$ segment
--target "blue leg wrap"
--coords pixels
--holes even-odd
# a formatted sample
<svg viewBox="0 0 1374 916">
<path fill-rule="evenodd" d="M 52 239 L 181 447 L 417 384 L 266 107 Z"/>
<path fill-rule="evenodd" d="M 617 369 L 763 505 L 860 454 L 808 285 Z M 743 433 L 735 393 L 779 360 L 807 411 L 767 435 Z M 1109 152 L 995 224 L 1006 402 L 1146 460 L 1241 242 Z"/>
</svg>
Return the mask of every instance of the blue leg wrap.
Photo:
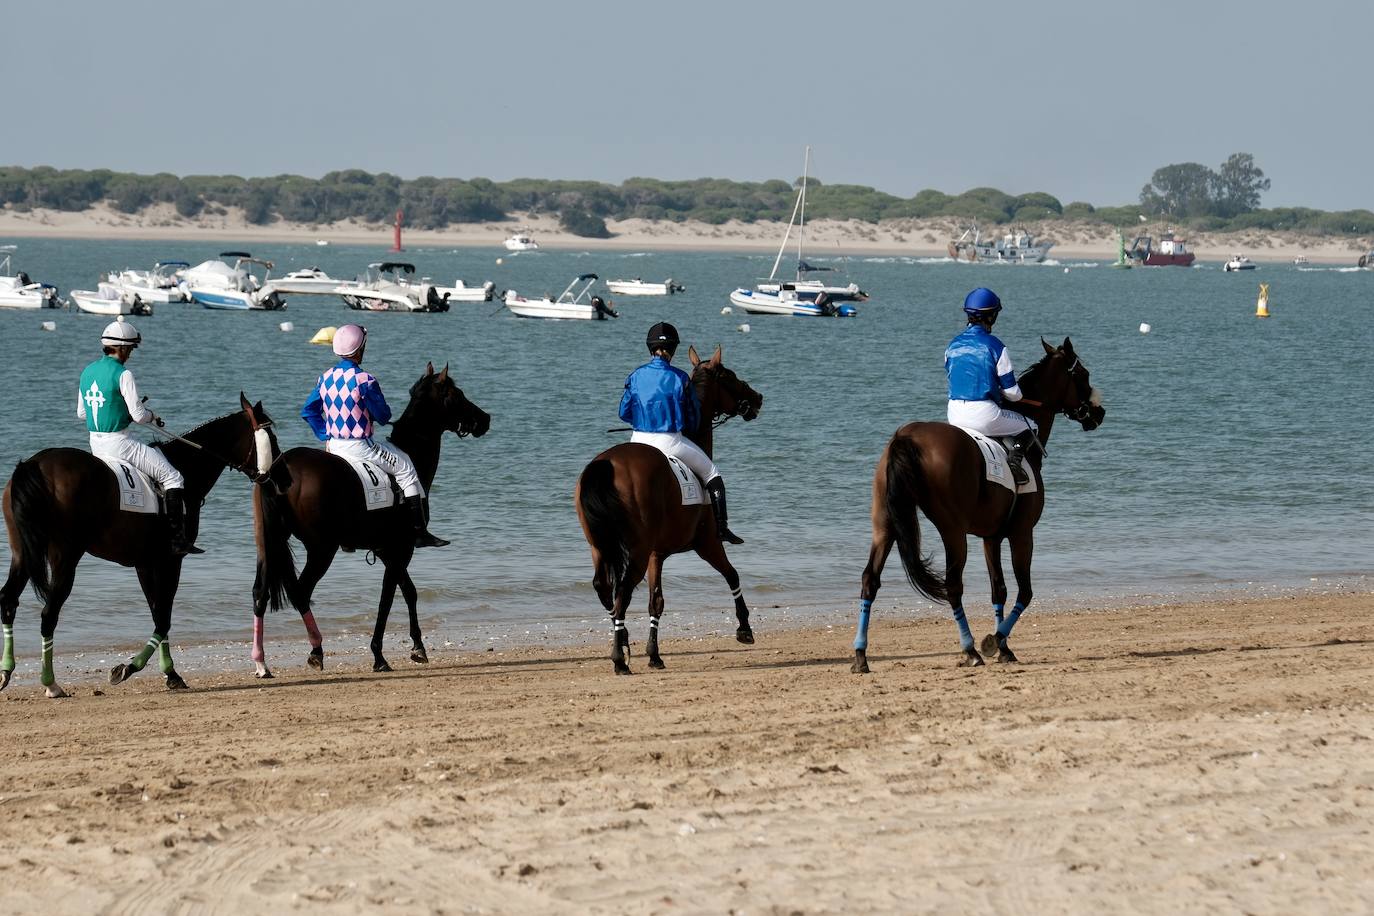
<svg viewBox="0 0 1374 916">
<path fill-rule="evenodd" d="M 861 600 L 859 617 L 854 644 L 855 650 L 866 650 L 868 641 L 868 631 L 872 600 Z"/>
<path fill-rule="evenodd" d="M 1014 606 L 1011 612 L 1004 621 L 1000 622 L 997 628 L 998 634 L 1005 638 L 1009 636 L 1025 609 L 1024 605 L 1018 602 Z"/>
<path fill-rule="evenodd" d="M 993 606 L 995 616 L 995 620 L 999 627 L 1002 623 L 1004 619 L 1004 611 L 1005 605 L 1001 603 L 995 603 Z"/>
<path fill-rule="evenodd" d="M 953 607 L 953 617 L 959 628 L 960 632 L 961 647 L 965 652 L 974 649 L 974 640 L 967 622 L 964 610 L 961 605 Z"/>
</svg>

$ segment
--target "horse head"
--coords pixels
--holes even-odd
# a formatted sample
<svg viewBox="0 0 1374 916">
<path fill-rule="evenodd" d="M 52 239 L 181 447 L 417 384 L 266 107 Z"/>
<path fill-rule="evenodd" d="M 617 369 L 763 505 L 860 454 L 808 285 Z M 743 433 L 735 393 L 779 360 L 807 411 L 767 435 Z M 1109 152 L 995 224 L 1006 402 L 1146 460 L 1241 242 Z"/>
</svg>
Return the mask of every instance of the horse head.
<svg viewBox="0 0 1374 916">
<path fill-rule="evenodd" d="M 425 372 L 410 389 L 411 402 L 405 411 L 406 415 L 431 428 L 453 432 L 460 437 L 472 436 L 481 437 L 489 430 L 490 415 L 473 404 L 451 378 L 448 365 L 436 374 L 432 362 L 427 364 Z"/>
<path fill-rule="evenodd" d="M 693 347 L 689 346 L 688 356 L 693 368 L 692 379 L 704 412 L 710 417 L 722 416 L 729 417 L 737 415 L 748 421 L 757 418 L 763 402 L 762 396 L 721 362 L 722 350 L 719 345 L 710 359 L 703 361 Z"/>
<path fill-rule="evenodd" d="M 1046 357 L 1039 365 L 1045 366 L 1044 390 L 1040 392 L 1042 401 L 1047 405 L 1052 404 L 1069 419 L 1079 423 L 1086 432 L 1100 426 L 1105 417 L 1101 392 L 1090 384 L 1090 372 L 1075 352 L 1070 339 L 1066 337 L 1062 345 L 1055 348 L 1041 338 Z"/>
<path fill-rule="evenodd" d="M 286 474 L 285 464 L 279 465 L 277 460 L 281 453 L 273 428 L 273 421 L 264 409 L 261 401 L 251 405 L 245 394 L 240 391 L 240 414 L 230 416 L 241 417 L 246 424 L 246 430 L 241 441 L 235 443 L 233 458 L 237 458 L 239 450 L 246 449 L 245 458 L 234 466 L 256 482 L 271 478 L 277 468 L 281 467 L 281 473 Z M 283 491 L 289 484 L 289 479 L 271 481 Z M 246 441 L 251 438 L 251 445 Z"/>
</svg>

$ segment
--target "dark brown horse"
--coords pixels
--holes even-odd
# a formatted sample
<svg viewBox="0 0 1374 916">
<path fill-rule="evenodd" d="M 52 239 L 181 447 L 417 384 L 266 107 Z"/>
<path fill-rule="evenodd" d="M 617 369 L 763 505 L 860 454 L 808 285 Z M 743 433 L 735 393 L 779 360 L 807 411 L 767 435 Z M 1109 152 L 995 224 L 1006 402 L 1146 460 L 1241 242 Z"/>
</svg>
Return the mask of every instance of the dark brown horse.
<svg viewBox="0 0 1374 916">
<path fill-rule="evenodd" d="M 11 551 L 10 575 L 0 591 L 0 614 L 4 628 L 4 652 L 0 667 L 0 690 L 9 683 L 15 666 L 12 629 L 21 592 L 30 581 L 44 606 L 41 617 L 42 679 L 48 697 L 65 696 L 52 671 L 53 638 L 60 612 L 72 589 L 77 566 L 85 553 L 135 569 L 153 617 L 154 634 L 133 659 L 112 669 L 109 680 L 116 685 L 142 669 L 154 653 L 160 653 L 159 664 L 169 689 L 184 689 L 187 685 L 173 667 L 168 636 L 183 557 L 172 552 L 165 515 L 122 512 L 116 476 L 102 460 L 78 448 L 51 448 L 20 462 L 4 491 L 3 508 Z M 278 452 L 270 421 L 260 402 L 252 406 L 241 393 L 240 410 L 197 427 L 179 440 L 155 444 L 184 476 L 188 536 L 193 542 L 198 521 L 195 511 L 227 466 L 256 479 L 268 471 Z"/>
<path fill-rule="evenodd" d="M 311 611 L 312 592 L 330 566 L 338 550 L 371 552 L 384 566 L 383 586 L 371 645 L 374 671 L 392 671 L 382 654 L 382 639 L 398 585 L 408 608 L 413 662 L 428 662 L 418 621 L 416 588 L 407 571 L 416 545 L 413 518 L 402 505 L 368 511 L 359 477 L 344 459 L 314 447 L 297 447 L 284 453 L 273 474 L 256 488 L 254 499 L 255 528 L 258 556 L 253 592 L 255 621 L 252 655 L 258 678 L 270 677 L 263 645 L 263 616 L 268 606 L 278 610 L 288 599 L 301 615 L 312 648 L 306 661 L 312 668 L 323 668 L 322 638 Z M 490 416 L 470 402 L 452 380 L 447 366 L 437 374 L 429 363 L 423 376 L 410 388 L 410 402 L 394 425 L 390 440 L 410 457 L 427 493 L 437 472 L 443 432 L 480 437 L 489 430 Z M 288 538 L 294 534 L 306 548 L 306 563 L 298 577 Z"/>
<path fill-rule="evenodd" d="M 1006 640 L 1032 598 L 1031 567 L 1034 528 L 1044 507 L 1044 485 L 1040 473 L 1043 454 L 1036 449 L 1026 460 L 1038 484 L 1036 492 L 1014 496 L 1006 487 L 987 481 L 983 455 L 971 436 L 944 422 L 915 422 L 899 428 L 888 445 L 875 471 L 871 512 L 873 535 L 868 561 L 862 576 L 860 612 L 852 672 L 867 673 L 867 633 L 872 602 L 879 589 L 882 570 L 895 542 L 913 587 L 932 601 L 949 603 L 960 631 L 962 651 L 961 666 L 983 665 L 964 614 L 962 577 L 969 534 L 981 537 L 992 588 L 992 602 L 998 627 L 982 641 L 983 653 L 996 652 L 998 661 L 1017 661 Z M 1024 401 L 1003 405 L 1036 421 L 1041 442 L 1048 442 L 1055 417 L 1060 411 L 1087 431 L 1098 427 L 1106 415 L 1098 392 L 1090 385 L 1089 374 L 1067 337 L 1059 348 L 1041 341 L 1046 355 L 1019 378 Z M 918 508 L 937 527 L 945 552 L 945 576 L 938 576 L 921 550 L 917 513 Z M 1018 586 L 1016 603 L 1010 614 L 1003 615 L 1007 593 L 1001 566 L 1002 540 L 1009 541 L 1014 575 Z"/>
<path fill-rule="evenodd" d="M 584 469 L 573 494 L 579 519 L 591 550 L 594 572 L 593 584 L 603 606 L 611 613 L 613 628 L 612 658 L 617 674 L 631 674 L 625 657 L 630 643 L 624 617 L 635 588 L 648 571 L 650 628 L 646 650 L 651 668 L 665 668 L 658 648 L 658 628 L 664 605 L 661 581 L 663 564 L 667 557 L 691 549 L 723 575 L 733 594 L 738 625 L 736 639 L 750 645 L 754 640 L 738 574 L 726 556 L 710 505 L 682 505 L 682 492 L 671 465 L 659 449 L 640 443 L 621 443 L 601 453 Z M 764 398 L 722 364 L 720 347 L 706 362 L 689 346 L 688 355 L 693 367 L 691 381 L 701 406 L 699 427 L 683 434 L 712 456 L 714 420 L 738 415 L 749 421 L 757 417 Z"/>
</svg>

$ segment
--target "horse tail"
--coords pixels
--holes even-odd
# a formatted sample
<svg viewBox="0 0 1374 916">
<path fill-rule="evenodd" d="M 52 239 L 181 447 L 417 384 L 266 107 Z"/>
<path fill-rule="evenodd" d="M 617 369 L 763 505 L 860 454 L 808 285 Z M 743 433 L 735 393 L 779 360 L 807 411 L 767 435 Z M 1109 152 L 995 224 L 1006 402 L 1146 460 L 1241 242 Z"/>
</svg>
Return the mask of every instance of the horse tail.
<svg viewBox="0 0 1374 916">
<path fill-rule="evenodd" d="M 896 436 L 888 446 L 885 488 L 885 507 L 905 571 L 913 588 L 932 601 L 948 603 L 948 596 L 945 581 L 931 568 L 929 559 L 921 554 L 919 522 L 917 513 L 920 496 L 927 489 L 919 447 L 907 437 Z"/>
<path fill-rule="evenodd" d="M 50 578 L 48 551 L 53 538 L 53 525 L 56 513 L 56 500 L 35 460 L 22 460 L 17 465 L 10 482 L 10 494 L 13 528 L 17 532 L 19 541 L 17 548 L 24 568 L 30 579 L 33 589 L 39 600 L 46 604 L 50 593 Z"/>
<path fill-rule="evenodd" d="M 597 579 L 610 585 L 610 598 L 618 597 L 627 578 L 630 561 L 630 549 L 626 536 L 630 526 L 628 513 L 616 490 L 614 480 L 614 467 L 608 459 L 598 459 L 591 462 L 582 473 L 579 483 L 580 508 L 589 541 L 598 555 Z M 599 590 L 603 605 L 609 610 L 613 607 Z"/>
<path fill-rule="evenodd" d="M 288 601 L 297 608 L 297 572 L 292 549 L 289 542 L 290 533 L 287 516 L 288 510 L 285 496 L 271 480 L 257 485 L 258 505 L 261 510 L 257 532 L 259 552 L 262 570 L 262 587 L 266 590 L 270 608 L 275 611 L 281 609 Z"/>
</svg>

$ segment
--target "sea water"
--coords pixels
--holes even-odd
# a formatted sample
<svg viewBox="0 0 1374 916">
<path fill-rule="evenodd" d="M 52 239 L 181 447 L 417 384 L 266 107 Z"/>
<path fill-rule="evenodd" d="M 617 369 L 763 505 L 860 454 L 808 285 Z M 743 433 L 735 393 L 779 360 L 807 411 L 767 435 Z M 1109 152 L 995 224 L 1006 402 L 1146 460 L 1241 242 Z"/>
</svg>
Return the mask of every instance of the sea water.
<svg viewBox="0 0 1374 916">
<path fill-rule="evenodd" d="M 1090 433 L 1061 417 L 1055 424 L 1045 467 L 1046 509 L 1035 535 L 1035 608 L 1090 607 L 1224 593 L 1366 586 L 1374 561 L 1370 476 L 1374 439 L 1367 414 L 1374 273 L 1267 265 L 1252 273 L 1227 274 L 1217 265 L 1120 271 L 1088 260 L 1011 266 L 903 257 L 810 257 L 872 294 L 851 320 L 721 314 L 731 290 L 768 274 L 772 254 L 548 251 L 512 255 L 495 248 L 419 248 L 391 256 L 379 247 L 17 239 L 15 266 L 62 289 L 93 288 L 102 272 L 176 257 L 194 263 L 241 246 L 276 262 L 276 274 L 308 265 L 351 279 L 369 262 L 399 256 L 444 285 L 457 278 L 532 295 L 557 294 L 578 274 L 677 281 L 688 289 L 668 298 L 615 298 L 619 321 L 534 321 L 515 318 L 498 303 L 457 304 L 446 314 L 375 314 L 350 311 L 334 296 L 292 296 L 284 313 L 210 311 L 193 304 L 158 305 L 154 316 L 133 319 L 145 341 L 129 363 L 153 408 L 180 431 L 237 408 L 239 391 L 266 404 L 282 447 L 317 446 L 298 410 L 332 353 L 307 341 L 318 327 L 360 321 L 370 332 L 366 361 L 398 415 L 427 360 L 444 367 L 493 421 L 482 439 L 447 437 L 432 495 L 432 530 L 454 541 L 448 549 L 418 551 L 412 569 L 430 649 L 607 633 L 571 497 L 576 476 L 594 455 L 627 437 L 616 414 L 626 375 L 645 360 L 644 334 L 654 321 L 672 321 L 684 341 L 706 357 L 719 345 L 725 362 L 765 397 L 757 421 L 730 420 L 716 433 L 716 459 L 729 485 L 732 526 L 748 543 L 730 550 L 760 630 L 791 622 L 849 622 L 870 540 L 869 504 L 874 465 L 894 429 L 907 421 L 945 418 L 943 350 L 964 323 L 959 304 L 973 286 L 994 288 L 1006 306 L 996 328 L 1021 370 L 1042 356 L 1041 342 L 1072 342 L 1105 398 L 1106 423 Z M 5 363 L 0 468 L 48 446 L 86 447 L 85 427 L 75 416 L 76 378 L 98 350 L 105 318 L 72 312 L 0 311 L 0 359 Z M 249 638 L 254 560 L 250 483 L 228 470 L 203 505 L 199 541 L 207 555 L 187 558 L 174 616 L 174 641 L 236 646 Z M 102 652 L 142 641 L 151 624 L 134 572 L 87 556 L 61 618 L 58 645 Z M 664 636 L 734 630 L 729 590 L 717 574 L 692 554 L 666 563 Z M 316 593 L 315 610 L 327 637 L 358 646 L 375 612 L 382 571 L 360 554 L 340 555 Z M 944 613 L 912 592 L 893 556 L 874 613 Z M 978 616 L 988 590 L 979 544 L 972 542 L 965 577 L 971 616 Z M 36 642 L 38 604 L 26 591 L 16 627 L 21 643 Z M 269 619 L 270 638 L 305 645 L 295 613 Z M 1254 317 L 1259 282 L 1270 284 L 1268 320 Z M 393 640 L 406 633 L 399 597 L 390 624 Z M 641 628 L 646 591 L 632 605 L 631 628 Z M 939 548 L 932 526 L 922 521 L 924 550 Z"/>
</svg>

